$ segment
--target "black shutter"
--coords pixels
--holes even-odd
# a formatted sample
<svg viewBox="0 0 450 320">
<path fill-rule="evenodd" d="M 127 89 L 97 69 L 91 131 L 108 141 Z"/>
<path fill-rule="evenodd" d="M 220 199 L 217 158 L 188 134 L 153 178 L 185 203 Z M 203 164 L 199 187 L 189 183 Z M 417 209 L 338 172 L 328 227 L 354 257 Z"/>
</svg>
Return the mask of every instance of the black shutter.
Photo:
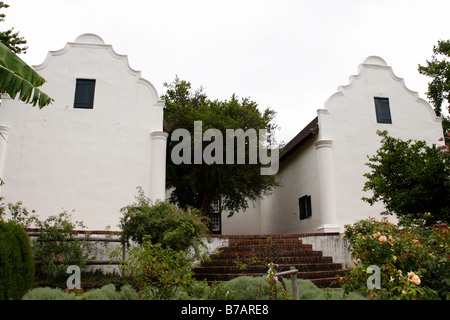
<svg viewBox="0 0 450 320">
<path fill-rule="evenodd" d="M 307 195 L 300 198 L 299 199 L 299 206 L 300 216 L 300 220 L 306 219 L 310 217 L 311 217 L 312 213 L 311 204 L 311 196 L 310 196 Z"/>
<path fill-rule="evenodd" d="M 77 79 L 76 84 L 74 107 L 74 108 L 93 109 L 95 86 L 96 80 L 88 79 Z"/>
<path fill-rule="evenodd" d="M 379 98 L 375 97 L 374 99 L 375 101 L 375 105 L 377 121 L 379 123 L 391 124 L 392 122 L 390 110 L 389 99 L 387 98 Z"/>
<path fill-rule="evenodd" d="M 306 196 L 306 215 L 308 218 L 311 217 L 312 212 L 311 207 L 311 196 Z"/>
</svg>

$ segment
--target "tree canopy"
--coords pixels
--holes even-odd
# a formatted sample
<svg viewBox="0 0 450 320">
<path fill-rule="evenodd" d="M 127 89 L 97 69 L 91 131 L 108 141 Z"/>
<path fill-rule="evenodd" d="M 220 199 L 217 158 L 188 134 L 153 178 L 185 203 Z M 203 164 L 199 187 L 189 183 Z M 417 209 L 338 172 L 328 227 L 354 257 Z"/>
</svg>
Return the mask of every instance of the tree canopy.
<svg viewBox="0 0 450 320">
<path fill-rule="evenodd" d="M 433 54 L 431 60 L 427 60 L 425 65 L 423 66 L 419 64 L 418 70 L 420 74 L 424 75 L 432 79 L 428 84 L 428 89 L 427 96 L 430 102 L 433 106 L 437 116 L 442 116 L 443 120 L 444 137 L 447 145 L 450 145 L 450 118 L 443 113 L 443 107 L 447 109 L 447 114 L 450 113 L 450 60 L 449 62 L 450 54 L 450 40 L 439 40 L 437 45 L 433 46 Z"/>
<path fill-rule="evenodd" d="M 446 146 L 439 147 L 434 144 L 430 146 L 426 145 L 425 141 L 403 141 L 389 136 L 387 131 L 377 131 L 381 139 L 381 145 L 376 154 L 370 157 L 367 165 L 372 171 L 364 175 L 367 179 L 363 191 L 372 191 L 372 196 L 362 198 L 372 205 L 376 202 L 380 201 L 384 204 L 386 209 L 385 214 L 394 214 L 400 218 L 404 216 L 415 217 L 421 217 L 425 213 L 430 213 L 430 222 L 442 221 L 448 223 L 450 219 L 450 155 Z"/>
<path fill-rule="evenodd" d="M 260 196 L 269 195 L 278 184 L 274 175 L 267 175 L 261 174 L 261 163 L 255 163 L 250 160 L 252 156 L 250 145 L 254 142 L 251 137 L 245 141 L 245 163 L 239 163 L 236 158 L 239 153 L 238 143 L 234 143 L 232 151 L 227 147 L 226 142 L 217 135 L 211 135 L 205 140 L 205 136 L 213 129 L 220 131 L 223 137 L 227 136 L 227 129 L 241 129 L 244 133 L 251 129 L 257 130 L 264 129 L 268 131 L 264 137 L 268 145 L 275 146 L 274 135 L 277 127 L 274 123 L 275 112 L 269 108 L 259 112 L 257 103 L 247 98 L 239 98 L 233 94 L 229 100 L 222 101 L 209 99 L 202 88 L 193 91 L 190 83 L 177 77 L 171 84 L 165 83 L 167 91 L 163 97 L 165 101 L 165 118 L 172 130 L 167 149 L 167 165 L 166 188 L 172 190 L 170 200 L 182 207 L 193 207 L 199 209 L 205 217 L 211 214 L 211 204 L 215 201 L 220 200 L 222 209 L 229 211 L 231 215 L 240 210 L 248 208 L 248 201 L 255 200 Z M 197 161 L 195 153 L 195 124 L 201 123 L 200 133 L 203 138 L 200 142 L 201 149 L 215 161 Z M 176 129 L 181 129 L 192 138 L 184 136 L 184 147 L 180 148 L 182 142 L 178 142 L 181 136 L 175 137 Z M 218 154 L 218 149 L 211 150 L 212 144 L 222 148 L 228 154 L 224 155 Z M 175 156 L 187 161 L 173 161 Z M 261 136 L 256 136 L 257 143 L 261 143 Z M 225 162 L 225 157 L 233 163 Z"/>
<path fill-rule="evenodd" d="M 5 31 L 0 31 L 0 42 L 6 46 L 12 51 L 16 54 L 25 53 L 28 48 L 27 46 L 23 46 L 28 42 L 24 38 L 19 36 L 19 32 L 14 32 L 14 27 Z M 5 9 L 10 6 L 2 1 L 0 1 L 0 9 Z M 4 21 L 6 16 L 4 13 L 0 13 L 0 22 Z"/>
</svg>

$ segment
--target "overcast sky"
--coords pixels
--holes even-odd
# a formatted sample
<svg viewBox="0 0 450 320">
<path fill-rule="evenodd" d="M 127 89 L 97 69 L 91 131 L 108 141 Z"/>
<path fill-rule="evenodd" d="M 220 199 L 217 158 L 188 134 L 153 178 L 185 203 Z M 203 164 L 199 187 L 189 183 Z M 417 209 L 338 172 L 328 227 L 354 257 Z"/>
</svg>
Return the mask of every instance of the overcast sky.
<svg viewBox="0 0 450 320">
<path fill-rule="evenodd" d="M 131 68 L 142 71 L 142 76 L 154 85 L 161 96 L 165 91 L 162 83 L 173 81 L 176 75 L 192 83 L 195 88 L 203 86 L 210 98 L 227 99 L 234 93 L 241 97 L 248 97 L 260 104 L 260 110 L 269 107 L 277 111 L 276 123 L 281 127 L 280 138 L 286 143 L 316 116 L 316 112 L 340 85 L 348 84 L 348 77 L 357 73 L 358 66 L 367 56 L 376 55 L 382 57 L 399 77 L 404 78 L 407 86 L 425 99 L 428 79 L 417 72 L 418 65 L 431 58 L 433 46 L 441 39 L 450 39 L 450 0 L 444 0 L 333 0 L 284 0 L 268 1 L 163 0 L 159 1 L 129 0 L 125 1 L 105 0 L 3 0 L 11 7 L 3 11 L 6 15 L 6 21 L 0 24 L 1 31 L 13 26 L 28 41 L 29 51 L 20 57 L 32 66 L 43 63 L 48 51 L 62 49 L 66 42 L 73 42 L 78 35 L 85 33 L 96 33 L 118 53 L 128 55 Z"/>
</svg>

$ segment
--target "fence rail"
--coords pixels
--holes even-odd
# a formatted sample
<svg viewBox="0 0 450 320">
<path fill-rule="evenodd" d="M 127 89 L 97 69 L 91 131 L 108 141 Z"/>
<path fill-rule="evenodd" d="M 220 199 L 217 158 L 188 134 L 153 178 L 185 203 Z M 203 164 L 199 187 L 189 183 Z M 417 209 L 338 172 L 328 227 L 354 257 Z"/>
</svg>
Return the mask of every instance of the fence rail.
<svg viewBox="0 0 450 320">
<path fill-rule="evenodd" d="M 103 242 L 118 243 L 122 243 L 122 260 L 125 260 L 126 254 L 126 247 L 123 242 L 120 238 L 121 232 L 117 231 L 94 231 L 74 230 L 72 233 L 77 237 L 66 239 L 64 241 L 75 241 L 80 240 L 92 242 Z M 120 265 L 120 260 L 100 259 L 93 259 L 85 261 L 87 266 L 93 266 Z M 56 239 L 44 239 L 40 238 L 42 232 L 34 228 L 30 228 L 26 230 L 30 238 L 33 237 L 36 242 L 51 241 L 60 241 Z M 35 263 L 40 264 L 37 260 Z"/>
<path fill-rule="evenodd" d="M 297 275 L 298 271 L 295 267 L 291 266 L 289 271 L 285 271 L 274 274 L 277 276 L 291 275 L 290 276 L 292 284 L 292 289 L 294 297 L 294 300 L 299 300 L 299 292 L 297 280 Z"/>
</svg>

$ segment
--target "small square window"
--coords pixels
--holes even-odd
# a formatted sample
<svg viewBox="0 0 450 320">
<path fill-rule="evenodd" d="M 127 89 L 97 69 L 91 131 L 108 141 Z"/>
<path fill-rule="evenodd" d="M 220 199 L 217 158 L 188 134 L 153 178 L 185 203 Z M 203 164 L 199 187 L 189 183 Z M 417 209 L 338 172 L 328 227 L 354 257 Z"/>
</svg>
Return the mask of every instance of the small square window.
<svg viewBox="0 0 450 320">
<path fill-rule="evenodd" d="M 383 98 L 375 97 L 374 99 L 375 103 L 376 115 L 377 119 L 377 123 L 392 124 L 392 120 L 391 117 L 389 99 L 387 98 Z"/>
<path fill-rule="evenodd" d="M 95 87 L 96 79 L 76 79 L 76 86 L 74 104 L 74 108 L 93 109 Z"/>
<path fill-rule="evenodd" d="M 299 204 L 300 220 L 303 220 L 308 218 L 311 217 L 312 212 L 311 207 L 311 196 L 306 195 L 300 198 L 299 199 Z"/>
</svg>

